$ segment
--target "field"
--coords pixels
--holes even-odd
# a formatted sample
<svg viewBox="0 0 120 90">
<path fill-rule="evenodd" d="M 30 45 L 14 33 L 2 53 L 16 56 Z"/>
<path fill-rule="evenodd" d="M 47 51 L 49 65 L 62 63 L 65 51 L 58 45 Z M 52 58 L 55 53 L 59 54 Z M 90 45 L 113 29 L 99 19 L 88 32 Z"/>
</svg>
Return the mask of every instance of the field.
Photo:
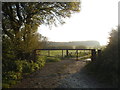
<svg viewBox="0 0 120 90">
<path fill-rule="evenodd" d="M 36 53 L 36 54 L 41 56 L 45 56 L 50 59 L 51 58 L 70 58 L 77 57 L 77 54 L 79 59 L 79 57 L 90 58 L 91 56 L 91 51 L 87 50 L 78 50 L 78 54 L 76 51 L 77 50 L 68 50 L 68 54 L 66 50 L 38 50 Z"/>
</svg>

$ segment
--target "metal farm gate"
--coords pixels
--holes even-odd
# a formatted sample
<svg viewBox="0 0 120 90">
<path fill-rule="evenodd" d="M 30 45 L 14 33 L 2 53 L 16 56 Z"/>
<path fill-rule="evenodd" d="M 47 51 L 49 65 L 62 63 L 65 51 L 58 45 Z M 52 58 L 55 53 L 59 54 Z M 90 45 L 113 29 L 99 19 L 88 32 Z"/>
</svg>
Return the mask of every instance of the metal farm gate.
<svg viewBox="0 0 120 90">
<path fill-rule="evenodd" d="M 81 57 L 86 57 L 88 55 L 92 55 L 90 57 L 92 62 L 93 61 L 95 60 L 97 55 L 100 56 L 101 54 L 101 50 L 93 49 L 35 49 L 34 52 L 34 60 L 36 57 L 36 55 L 38 55 L 50 57 L 63 57 L 61 58 L 68 57 L 73 57 L 73 55 L 76 59 L 77 60 Z"/>
</svg>

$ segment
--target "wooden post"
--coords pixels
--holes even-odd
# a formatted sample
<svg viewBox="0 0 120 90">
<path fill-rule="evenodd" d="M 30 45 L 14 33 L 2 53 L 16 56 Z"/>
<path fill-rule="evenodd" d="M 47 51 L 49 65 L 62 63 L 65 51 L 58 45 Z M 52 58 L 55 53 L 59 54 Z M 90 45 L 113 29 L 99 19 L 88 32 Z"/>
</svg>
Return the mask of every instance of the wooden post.
<svg viewBox="0 0 120 90">
<path fill-rule="evenodd" d="M 62 51 L 62 59 L 63 57 L 63 49 Z"/>
<path fill-rule="evenodd" d="M 96 58 L 96 50 L 94 49 L 91 50 L 92 52 L 91 60 L 94 61 Z"/>
<path fill-rule="evenodd" d="M 48 50 L 48 56 L 50 56 L 50 50 Z"/>
<path fill-rule="evenodd" d="M 77 53 L 76 57 L 76 60 L 78 60 L 78 50 L 76 50 L 76 55 Z"/>
<path fill-rule="evenodd" d="M 66 56 L 68 56 L 68 50 L 66 50 Z"/>
<path fill-rule="evenodd" d="M 100 59 L 101 55 L 101 50 L 98 50 L 98 56 Z"/>
</svg>

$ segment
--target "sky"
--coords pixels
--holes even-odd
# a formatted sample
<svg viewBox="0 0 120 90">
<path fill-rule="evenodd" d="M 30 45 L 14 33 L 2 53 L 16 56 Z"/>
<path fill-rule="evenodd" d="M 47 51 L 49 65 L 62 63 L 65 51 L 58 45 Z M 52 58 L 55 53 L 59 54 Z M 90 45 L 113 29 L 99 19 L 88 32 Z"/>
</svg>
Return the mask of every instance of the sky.
<svg viewBox="0 0 120 90">
<path fill-rule="evenodd" d="M 118 3 L 120 0 L 81 0 L 81 11 L 78 13 L 73 14 L 70 18 L 64 19 L 65 23 L 66 22 L 64 25 L 60 25 L 57 27 L 52 27 L 51 31 L 50 28 L 46 26 L 42 25 L 38 28 L 38 32 L 44 36 L 48 37 L 48 41 L 64 42 L 73 41 L 81 41 L 94 40 L 99 41 L 101 45 L 107 45 L 108 41 L 109 34 L 112 29 L 117 27 L 118 25 Z"/>
</svg>

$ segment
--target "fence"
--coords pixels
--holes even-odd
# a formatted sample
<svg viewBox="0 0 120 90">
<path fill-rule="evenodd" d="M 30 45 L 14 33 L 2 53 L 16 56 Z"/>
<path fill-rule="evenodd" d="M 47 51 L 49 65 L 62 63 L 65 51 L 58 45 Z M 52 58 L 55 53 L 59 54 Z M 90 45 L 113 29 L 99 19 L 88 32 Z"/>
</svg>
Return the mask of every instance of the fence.
<svg viewBox="0 0 120 90">
<path fill-rule="evenodd" d="M 57 51 L 53 54 L 55 55 L 56 52 L 59 51 L 58 54 L 59 52 L 58 56 L 64 57 L 64 56 L 68 57 L 66 56 L 71 56 L 74 54 L 72 53 L 73 51 L 75 55 L 74 55 L 76 58 L 77 61 L 80 56 L 81 58 L 80 51 L 83 52 L 87 51 L 88 54 L 91 54 L 91 59 L 92 61 L 96 60 L 96 58 L 97 54 L 100 58 L 101 54 L 101 50 L 91 49 L 35 49 L 34 52 L 34 60 L 36 57 L 36 55 L 42 55 L 43 52 L 44 54 L 44 55 L 49 57 L 52 56 L 53 52 L 53 51 Z M 40 52 L 39 54 L 38 51 L 42 51 L 42 53 Z"/>
</svg>

